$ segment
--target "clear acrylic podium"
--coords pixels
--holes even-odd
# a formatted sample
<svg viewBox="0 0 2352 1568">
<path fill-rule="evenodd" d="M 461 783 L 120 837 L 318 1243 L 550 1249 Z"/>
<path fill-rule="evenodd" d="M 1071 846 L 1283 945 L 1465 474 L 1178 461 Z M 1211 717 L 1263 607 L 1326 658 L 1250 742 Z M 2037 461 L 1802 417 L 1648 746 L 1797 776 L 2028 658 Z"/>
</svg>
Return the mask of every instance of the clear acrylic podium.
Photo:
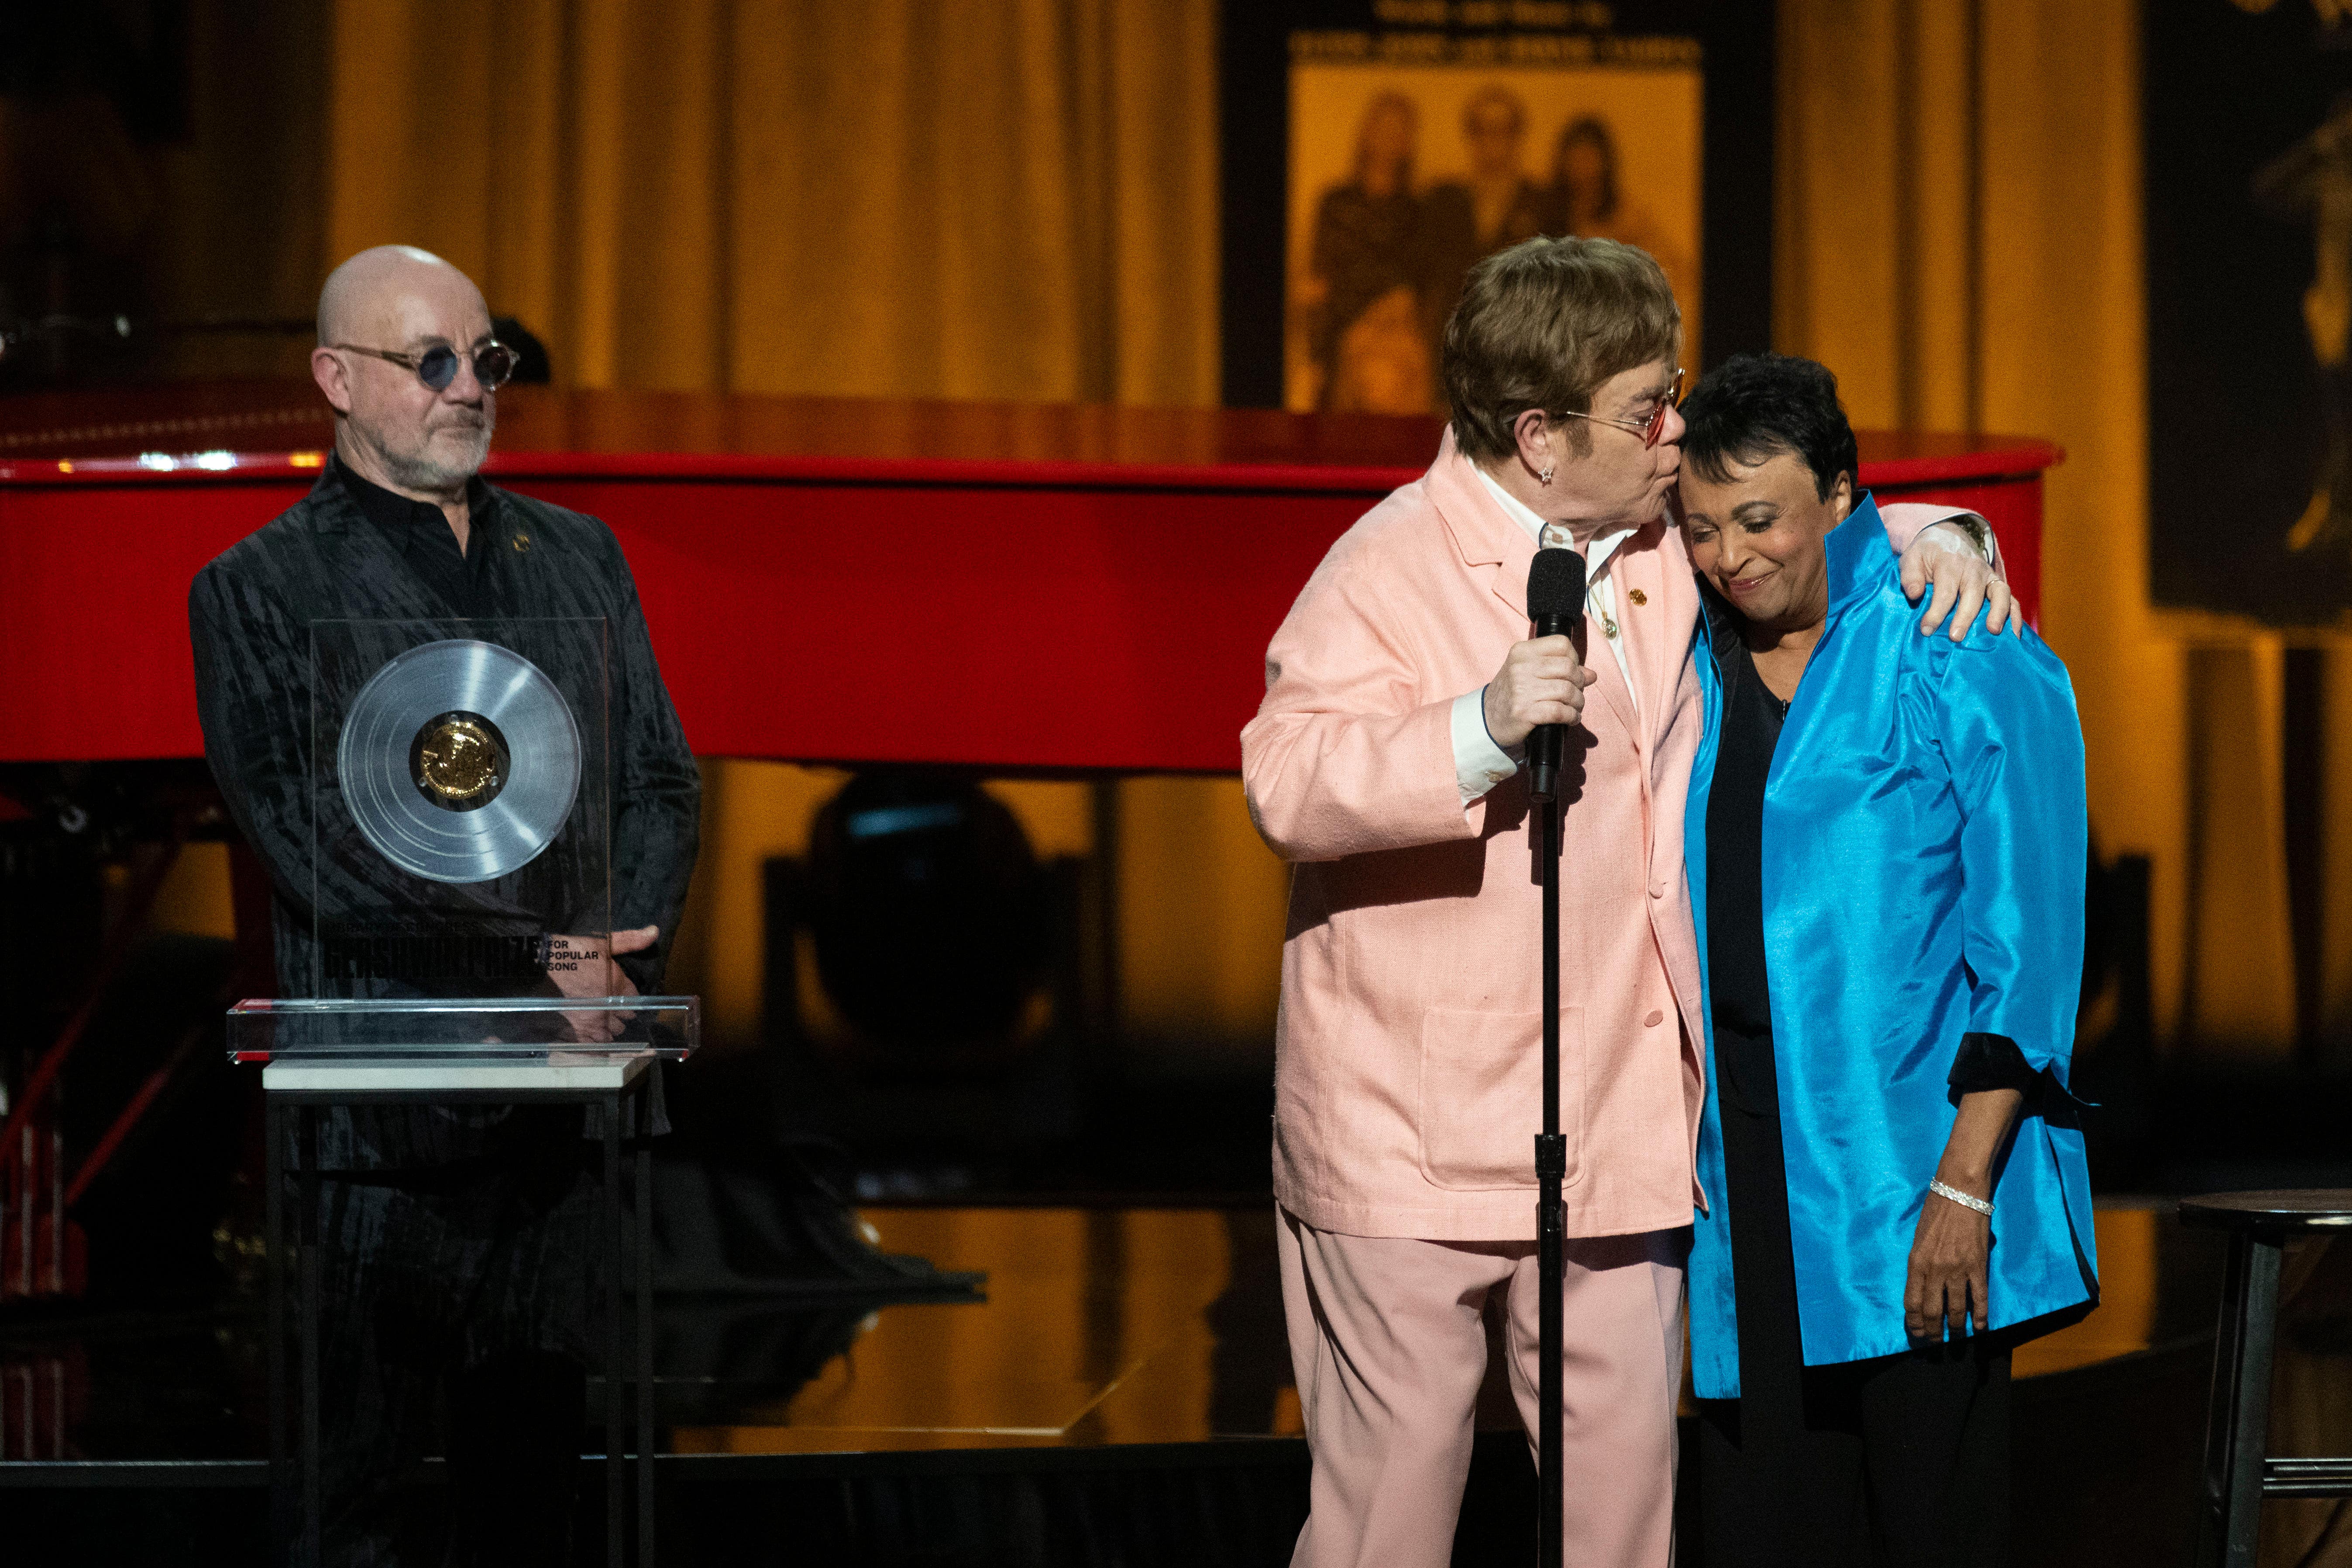
<svg viewBox="0 0 2352 1568">
<path fill-rule="evenodd" d="M 607 1563 L 622 1563 L 626 1517 L 625 1384 L 635 1382 L 637 1562 L 654 1562 L 654 1382 L 652 1366 L 649 1107 L 656 1061 L 686 1058 L 698 1042 L 698 1001 L 694 997 L 247 1000 L 228 1013 L 230 1059 L 262 1064 L 268 1126 L 267 1235 L 273 1518 L 281 1561 L 316 1565 L 322 1552 L 320 1324 L 323 1266 L 318 1112 L 324 1107 L 573 1104 L 590 1107 L 603 1142 L 601 1216 L 608 1287 L 604 1306 Z M 295 1412 L 286 1399 L 289 1271 L 299 1365 Z M 633 1152 L 633 1199 L 622 1202 L 624 1139 Z M 299 1196 L 290 1236 L 285 1208 L 289 1179 Z M 623 1278 L 628 1243 L 635 1247 L 634 1279 Z"/>
<path fill-rule="evenodd" d="M 609 626 L 602 617 L 320 620 L 309 625 L 308 865 L 275 868 L 282 885 L 308 890 L 309 940 L 278 982 L 302 997 L 241 1002 L 227 1014 L 231 1061 L 261 1065 L 267 1113 L 273 1525 L 282 1560 L 315 1565 L 322 1546 L 321 1405 L 322 1183 L 381 1180 L 378 1169 L 322 1170 L 321 1118 L 375 1108 L 578 1104 L 588 1137 L 602 1137 L 603 1184 L 596 1220 L 610 1273 L 604 1317 L 608 1562 L 622 1563 L 625 1517 L 624 1387 L 635 1369 L 638 1562 L 652 1562 L 653 1520 L 649 1137 L 662 1058 L 683 1059 L 697 1045 L 698 1003 L 689 996 L 564 995 L 624 986 L 613 952 L 614 801 Z M 624 1226 L 632 1214 L 636 1234 L 634 1362 L 625 1357 Z M 634 1203 L 622 1200 L 624 1142 L 635 1155 Z M 299 1392 L 286 1378 L 290 1294 Z"/>
</svg>

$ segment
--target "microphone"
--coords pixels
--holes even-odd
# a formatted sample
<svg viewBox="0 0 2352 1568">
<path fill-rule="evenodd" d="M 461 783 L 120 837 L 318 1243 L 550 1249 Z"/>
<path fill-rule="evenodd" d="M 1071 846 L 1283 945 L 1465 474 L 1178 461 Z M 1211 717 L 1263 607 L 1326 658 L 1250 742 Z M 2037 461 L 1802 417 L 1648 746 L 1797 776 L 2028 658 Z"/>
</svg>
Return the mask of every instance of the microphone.
<svg viewBox="0 0 2352 1568">
<path fill-rule="evenodd" d="M 1527 609 L 1537 637 L 1574 634 L 1582 622 L 1586 593 L 1586 562 L 1580 554 L 1566 548 L 1553 547 L 1538 550 L 1531 565 L 1527 588 Z M 1530 767 L 1530 799 L 1540 804 L 1554 801 L 1562 749 L 1562 726 L 1555 723 L 1537 726 L 1529 734 L 1527 750 Z"/>
</svg>

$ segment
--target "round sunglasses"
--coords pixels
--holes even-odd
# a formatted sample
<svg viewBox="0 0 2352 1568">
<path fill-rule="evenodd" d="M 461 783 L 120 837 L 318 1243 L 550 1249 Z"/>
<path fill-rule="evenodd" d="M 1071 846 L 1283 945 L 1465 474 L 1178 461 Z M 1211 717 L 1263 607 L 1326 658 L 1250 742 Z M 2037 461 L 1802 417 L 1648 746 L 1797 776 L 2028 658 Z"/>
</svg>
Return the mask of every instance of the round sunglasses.
<svg viewBox="0 0 2352 1568">
<path fill-rule="evenodd" d="M 415 354 L 344 343 L 327 345 L 335 350 L 370 355 L 413 370 L 425 386 L 436 393 L 446 390 L 456 378 L 461 352 L 443 343 Z M 520 355 L 510 347 L 491 340 L 470 350 L 475 376 L 484 391 L 494 391 L 510 379 Z"/>
</svg>

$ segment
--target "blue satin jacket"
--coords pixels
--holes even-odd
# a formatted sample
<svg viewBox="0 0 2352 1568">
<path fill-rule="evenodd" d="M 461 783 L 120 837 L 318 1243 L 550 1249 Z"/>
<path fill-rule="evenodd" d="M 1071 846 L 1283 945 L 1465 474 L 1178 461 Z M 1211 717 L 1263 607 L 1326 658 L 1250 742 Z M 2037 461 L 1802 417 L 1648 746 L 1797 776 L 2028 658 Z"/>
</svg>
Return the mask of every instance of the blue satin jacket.
<svg viewBox="0 0 2352 1568">
<path fill-rule="evenodd" d="M 1997 1181 L 1989 1285 L 1990 1325 L 2000 1328 L 2080 1305 L 2095 1291 L 2095 1260 L 2084 1143 L 2071 1116 L 2050 1124 L 2040 1110 L 2063 1103 L 2080 986 L 2087 826 L 2083 742 L 2064 666 L 2034 634 L 1920 637 L 1874 500 L 1866 495 L 1827 541 L 1831 607 L 1772 757 L 1761 821 L 1765 942 L 1804 1363 L 1818 1366 L 1906 1350 L 1903 1295 L 1915 1226 L 1957 1112 L 1946 1079 L 1966 1032 L 2004 1034 L 2056 1082 L 2031 1098 Z M 1689 1272 L 1695 1384 L 1699 1397 L 1736 1397 L 1739 1387 L 1730 1236 L 1711 1012 L 1706 1005 L 1708 1090 L 1698 1139 L 1698 1176 L 1710 1203 L 1696 1217 Z M 1686 810 L 1686 858 L 1704 972 L 1707 939 L 1706 822 L 1722 714 L 1722 679 L 1705 628 L 1695 640 L 1705 715 Z"/>
</svg>

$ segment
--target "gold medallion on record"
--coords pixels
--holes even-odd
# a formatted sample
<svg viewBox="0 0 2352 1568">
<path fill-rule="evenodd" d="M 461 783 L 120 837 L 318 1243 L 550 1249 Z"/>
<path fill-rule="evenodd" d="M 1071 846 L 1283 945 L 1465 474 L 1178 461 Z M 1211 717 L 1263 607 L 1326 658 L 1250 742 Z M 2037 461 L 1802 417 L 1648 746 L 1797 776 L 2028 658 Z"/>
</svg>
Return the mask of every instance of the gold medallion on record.
<svg viewBox="0 0 2352 1568">
<path fill-rule="evenodd" d="M 471 811 L 494 800 L 507 781 L 509 757 L 504 739 L 494 723 L 478 714 L 456 710 L 427 721 L 417 731 L 411 747 L 411 773 L 420 793 L 433 804 L 450 811 Z"/>
</svg>

